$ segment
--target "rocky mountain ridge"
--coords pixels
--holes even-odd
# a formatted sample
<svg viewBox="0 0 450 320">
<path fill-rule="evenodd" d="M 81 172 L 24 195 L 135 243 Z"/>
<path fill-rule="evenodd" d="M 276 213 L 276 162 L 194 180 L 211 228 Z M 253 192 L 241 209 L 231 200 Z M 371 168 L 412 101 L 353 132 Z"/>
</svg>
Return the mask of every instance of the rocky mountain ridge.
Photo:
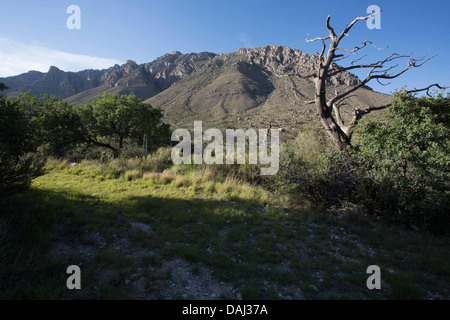
<svg viewBox="0 0 450 320">
<path fill-rule="evenodd" d="M 126 94 L 133 94 L 148 103 L 161 106 L 167 121 L 174 125 L 189 125 L 195 120 L 201 120 L 215 126 L 268 126 L 272 121 L 283 127 L 296 127 L 309 124 L 317 115 L 313 105 L 309 105 L 305 102 L 314 99 L 314 84 L 312 78 L 302 78 L 294 75 L 308 75 L 317 69 L 318 56 L 306 54 L 300 50 L 281 46 L 267 46 L 250 49 L 244 48 L 234 52 L 218 54 L 206 52 L 185 54 L 175 51 L 162 56 L 149 63 L 139 64 L 131 60 L 120 66 L 116 65 L 105 70 L 85 70 L 77 72 L 65 72 L 52 66 L 47 73 L 33 71 L 14 77 L 0 78 L 10 89 L 5 93 L 11 97 L 29 89 L 33 95 L 48 93 L 65 99 L 75 106 L 83 105 L 102 97 L 103 93 Z M 390 97 L 373 91 L 366 86 L 357 90 L 348 100 L 347 107 L 343 107 L 343 116 L 350 115 L 354 107 L 376 106 L 386 102 Z M 356 76 L 348 72 L 343 72 L 327 80 L 330 88 L 327 92 L 331 94 L 361 83 Z"/>
<path fill-rule="evenodd" d="M 5 83 L 10 89 L 5 93 L 10 96 L 14 96 L 21 92 L 29 90 L 36 95 L 43 93 L 53 94 L 61 98 L 68 98 L 84 91 L 103 86 L 107 88 L 138 88 L 146 90 L 138 90 L 142 99 L 147 99 L 165 90 L 178 81 L 203 67 L 209 68 L 219 67 L 219 65 L 210 62 L 216 57 L 229 57 L 242 56 L 251 64 L 257 65 L 266 69 L 276 76 L 282 76 L 296 72 L 299 74 L 308 73 L 315 69 L 317 57 L 309 55 L 297 49 L 279 46 L 266 46 L 252 49 L 240 49 L 235 52 L 227 54 L 216 54 L 207 52 L 184 54 L 178 51 L 166 54 L 149 63 L 139 64 L 129 59 L 123 66 L 116 65 L 110 68 L 102 70 L 85 70 L 77 72 L 65 72 L 55 66 L 51 66 L 47 73 L 32 71 L 13 77 L 0 78 L 0 82 Z M 344 84 L 350 86 L 359 83 L 359 79 L 348 72 L 338 77 L 334 77 L 329 84 Z"/>
<path fill-rule="evenodd" d="M 85 70 L 77 72 L 66 72 L 61 70 L 55 66 L 51 66 L 47 73 L 32 71 L 12 77 L 0 78 L 0 82 L 5 83 L 10 89 L 5 93 L 9 96 L 16 96 L 18 93 L 30 90 L 32 95 L 39 95 L 43 93 L 53 94 L 64 99 L 92 89 L 103 87 L 105 92 L 109 90 L 106 88 L 138 88 L 137 92 L 141 99 L 146 99 L 166 89 L 186 75 L 196 70 L 197 65 L 196 62 L 211 59 L 216 54 L 208 53 L 199 53 L 183 54 L 176 51 L 158 58 L 152 62 L 138 65 L 135 61 L 129 60 L 121 66 L 117 65 L 107 69 L 101 70 Z"/>
<path fill-rule="evenodd" d="M 187 75 L 162 92 L 146 100 L 147 103 L 161 106 L 167 119 L 175 125 L 190 127 L 194 120 L 201 120 L 217 127 L 237 126 L 242 127 L 268 127 L 271 123 L 281 127 L 298 128 L 300 124 L 305 125 L 316 122 L 317 113 L 313 105 L 306 102 L 314 99 L 314 81 L 310 78 L 302 78 L 295 75 L 309 75 L 317 69 L 318 56 L 307 54 L 299 50 L 280 46 L 267 46 L 259 48 L 243 49 L 227 54 L 220 54 L 209 60 L 200 68 Z M 355 107 L 377 106 L 388 101 L 390 96 L 372 91 L 368 86 L 356 90 L 343 109 L 344 119 L 348 119 Z M 330 89 L 326 92 L 333 96 L 336 90 L 341 91 L 361 83 L 356 76 L 348 72 L 342 72 L 328 79 Z"/>
</svg>

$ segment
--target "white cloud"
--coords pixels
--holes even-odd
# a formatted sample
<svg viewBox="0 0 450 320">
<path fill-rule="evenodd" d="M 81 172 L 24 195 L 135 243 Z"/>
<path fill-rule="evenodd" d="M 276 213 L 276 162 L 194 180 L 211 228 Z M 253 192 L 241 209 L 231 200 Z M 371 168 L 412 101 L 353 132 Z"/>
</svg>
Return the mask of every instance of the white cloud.
<svg viewBox="0 0 450 320">
<path fill-rule="evenodd" d="M 245 45 L 244 46 L 248 48 L 252 47 L 251 43 L 251 39 L 250 38 L 247 34 L 241 33 L 240 33 L 238 38 L 240 42 L 241 42 Z"/>
<path fill-rule="evenodd" d="M 116 64 L 121 64 L 119 60 L 68 53 L 60 51 L 43 46 L 39 44 L 24 44 L 5 38 L 0 38 L 0 77 L 4 77 L 16 75 L 32 70 L 46 72 L 53 65 L 64 71 L 78 71 L 86 69 L 101 69 L 108 68 Z"/>
</svg>

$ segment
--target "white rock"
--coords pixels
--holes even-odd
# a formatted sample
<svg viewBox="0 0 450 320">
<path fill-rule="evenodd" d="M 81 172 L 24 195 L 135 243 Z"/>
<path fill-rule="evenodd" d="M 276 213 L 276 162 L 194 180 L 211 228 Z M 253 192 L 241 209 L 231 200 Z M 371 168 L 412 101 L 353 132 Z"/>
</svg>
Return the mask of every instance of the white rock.
<svg viewBox="0 0 450 320">
<path fill-rule="evenodd" d="M 318 292 L 319 291 L 317 287 L 311 284 L 311 285 L 308 286 L 308 288 L 316 292 Z"/>
</svg>

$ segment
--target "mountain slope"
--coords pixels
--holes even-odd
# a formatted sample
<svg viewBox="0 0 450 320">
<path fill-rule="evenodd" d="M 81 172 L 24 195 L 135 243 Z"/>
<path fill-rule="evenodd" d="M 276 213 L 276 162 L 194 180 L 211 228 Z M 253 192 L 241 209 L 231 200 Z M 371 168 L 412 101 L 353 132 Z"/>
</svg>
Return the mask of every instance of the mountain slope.
<svg viewBox="0 0 450 320">
<path fill-rule="evenodd" d="M 64 72 L 53 66 L 47 73 L 33 71 L 14 77 L 0 78 L 10 89 L 5 93 L 10 96 L 16 96 L 20 91 L 30 90 L 33 95 L 48 93 L 64 98 L 75 106 L 83 105 L 101 97 L 104 93 L 125 94 L 133 94 L 148 103 L 161 106 L 166 120 L 174 126 L 193 127 L 193 120 L 203 120 L 207 126 L 220 127 L 257 127 L 266 128 L 271 125 L 284 128 L 286 132 L 293 133 L 303 127 L 319 124 L 316 111 L 313 105 L 305 102 L 314 99 L 314 85 L 311 79 L 294 76 L 309 74 L 317 68 L 317 55 L 309 55 L 299 50 L 278 46 L 266 46 L 252 49 L 242 49 L 228 54 L 200 53 L 183 54 L 177 51 L 162 56 L 151 62 L 139 65 L 129 59 L 123 66 L 116 65 L 106 70 L 86 70 L 78 72 Z M 347 105 L 342 107 L 343 118 L 348 121 L 355 107 L 377 106 L 388 102 L 390 96 L 372 91 L 370 88 L 360 88 L 347 99 Z M 347 71 L 329 79 L 327 93 L 332 94 L 360 83 L 359 79 Z"/>
<path fill-rule="evenodd" d="M 33 71 L 13 77 L 0 78 L 0 82 L 5 84 L 10 88 L 4 93 L 13 97 L 19 93 L 30 90 L 31 94 L 38 95 L 45 93 L 56 95 L 61 98 L 65 98 L 74 105 L 78 106 L 90 102 L 108 92 L 119 94 L 134 94 L 143 100 L 163 91 L 182 78 L 202 66 L 202 63 L 214 57 L 214 53 L 198 53 L 184 54 L 177 51 L 165 55 L 149 63 L 139 65 L 130 60 L 122 66 L 116 65 L 108 69 L 100 70 L 85 70 L 77 72 L 65 72 L 53 66 L 45 73 Z"/>
<path fill-rule="evenodd" d="M 15 96 L 21 92 L 30 91 L 32 95 L 39 95 L 43 93 L 53 94 L 61 98 L 65 98 L 73 95 L 77 93 L 94 87 L 100 84 L 100 78 L 103 71 L 97 70 L 86 70 L 78 72 L 65 72 L 52 65 L 48 72 L 44 73 L 33 71 L 13 77 L 4 78 L 0 78 L 0 82 L 4 83 L 10 88 L 5 92 L 9 96 Z"/>
<path fill-rule="evenodd" d="M 259 127 L 266 128 L 271 124 L 283 128 L 287 131 L 298 130 L 299 124 L 308 125 L 318 116 L 314 106 L 305 102 L 314 99 L 314 83 L 309 79 L 305 79 L 291 75 L 296 74 L 303 75 L 311 73 L 316 67 L 317 56 L 305 54 L 301 51 L 279 46 L 269 46 L 253 49 L 241 49 L 236 52 L 218 55 L 201 68 L 187 76 L 166 90 L 146 100 L 150 104 L 159 105 L 163 108 L 166 119 L 176 126 L 192 127 L 194 120 L 203 120 L 208 126 L 225 127 Z M 348 104 L 342 108 L 344 120 L 349 120 L 354 107 L 376 106 L 387 103 L 391 96 L 372 91 L 370 88 L 360 88 L 348 100 Z M 328 92 L 334 94 L 335 90 L 342 91 L 361 82 L 356 76 L 346 72 L 330 79 Z"/>
</svg>

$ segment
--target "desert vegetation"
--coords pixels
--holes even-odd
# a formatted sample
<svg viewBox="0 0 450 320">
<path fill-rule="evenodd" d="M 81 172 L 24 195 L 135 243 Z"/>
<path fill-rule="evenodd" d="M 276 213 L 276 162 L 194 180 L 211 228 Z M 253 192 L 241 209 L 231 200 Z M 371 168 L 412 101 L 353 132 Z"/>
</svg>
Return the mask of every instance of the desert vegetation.
<svg viewBox="0 0 450 320">
<path fill-rule="evenodd" d="M 26 93 L 13 99 L 2 96 L 0 102 L 0 171 L 0 298 L 33 299 L 375 299 L 449 299 L 450 280 L 448 199 L 449 133 L 449 96 L 442 92 L 430 97 L 418 97 L 403 90 L 394 95 L 392 104 L 377 121 L 366 119 L 354 125 L 353 145 L 340 151 L 323 131 L 311 129 L 302 130 L 296 138 L 284 144 L 280 156 L 280 170 L 277 175 L 262 177 L 256 165 L 172 165 L 171 156 L 170 127 L 163 123 L 161 109 L 142 103 L 137 97 L 108 95 L 78 109 L 52 96 L 34 97 Z M 72 264 L 81 266 L 84 291 L 67 291 L 65 269 Z M 366 268 L 374 263 L 382 269 L 382 290 L 368 290 Z"/>
</svg>

